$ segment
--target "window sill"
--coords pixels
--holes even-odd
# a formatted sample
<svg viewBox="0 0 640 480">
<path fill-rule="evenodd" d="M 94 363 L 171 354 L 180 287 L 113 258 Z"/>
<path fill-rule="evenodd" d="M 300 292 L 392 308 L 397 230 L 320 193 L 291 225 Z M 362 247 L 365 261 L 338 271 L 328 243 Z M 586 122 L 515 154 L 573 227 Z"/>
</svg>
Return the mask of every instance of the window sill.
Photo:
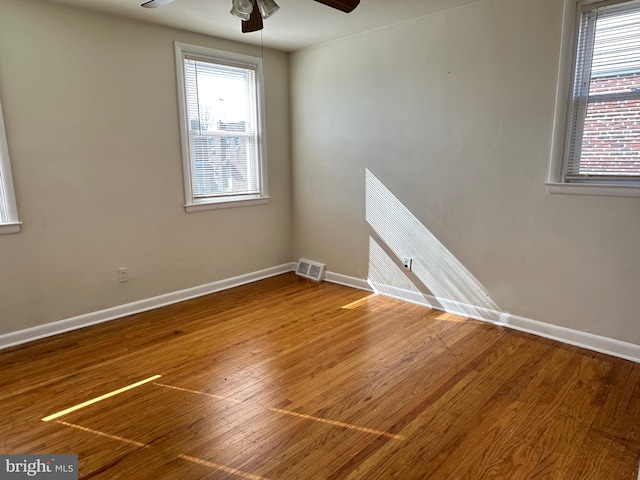
<svg viewBox="0 0 640 480">
<path fill-rule="evenodd" d="M 640 185 L 635 186 L 623 185 L 584 184 L 568 183 L 546 183 L 548 189 L 551 194 L 589 195 L 594 196 L 625 197 L 640 197 Z"/>
<path fill-rule="evenodd" d="M 18 222 L 14 223 L 0 224 L 0 235 L 3 234 L 10 234 L 19 233 L 21 229 L 21 222 Z"/>
<path fill-rule="evenodd" d="M 232 200 L 208 200 L 200 202 L 195 202 L 184 206 L 187 213 L 209 210 L 242 207 L 260 205 L 268 204 L 270 197 L 266 196 L 267 197 L 257 197 Z"/>
</svg>

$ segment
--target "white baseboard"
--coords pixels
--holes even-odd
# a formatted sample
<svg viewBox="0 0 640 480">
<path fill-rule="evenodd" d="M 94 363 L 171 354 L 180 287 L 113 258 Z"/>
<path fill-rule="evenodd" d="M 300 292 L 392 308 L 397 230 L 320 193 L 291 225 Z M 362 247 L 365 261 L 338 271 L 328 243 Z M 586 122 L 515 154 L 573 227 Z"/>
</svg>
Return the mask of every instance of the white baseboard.
<svg viewBox="0 0 640 480">
<path fill-rule="evenodd" d="M 640 345 L 630 343 L 581 331 L 546 323 L 507 313 L 445 299 L 435 297 L 418 292 L 385 285 L 372 284 L 366 280 L 358 278 L 327 272 L 324 280 L 368 291 L 372 291 L 405 301 L 421 305 L 465 317 L 488 322 L 564 343 L 640 363 Z"/>
<path fill-rule="evenodd" d="M 554 340 L 632 361 L 640 364 L 640 345 L 630 343 L 581 331 L 533 320 L 515 315 L 509 315 L 508 320 L 505 326 L 521 331 Z"/>
<path fill-rule="evenodd" d="M 193 298 L 213 293 L 267 278 L 295 270 L 295 263 L 289 263 L 258 271 L 158 296 L 62 320 L 6 334 L 0 335 L 0 349 L 6 348 L 77 329 L 165 306 Z"/>
<path fill-rule="evenodd" d="M 635 344 L 542 322 L 511 314 L 435 297 L 417 292 L 384 285 L 374 285 L 367 280 L 326 271 L 325 276 L 326 281 L 366 291 L 373 291 L 402 300 L 458 315 L 488 322 L 557 341 L 640 363 L 640 345 Z M 291 271 L 295 271 L 296 263 L 292 262 L 258 271 L 122 305 L 6 334 L 0 335 L 0 350 L 5 348 L 138 313 L 253 282 Z"/>
<path fill-rule="evenodd" d="M 368 281 L 362 279 L 327 271 L 325 274 L 324 280 L 328 282 L 342 285 L 358 289 L 367 291 L 372 292 L 374 291 Z"/>
</svg>

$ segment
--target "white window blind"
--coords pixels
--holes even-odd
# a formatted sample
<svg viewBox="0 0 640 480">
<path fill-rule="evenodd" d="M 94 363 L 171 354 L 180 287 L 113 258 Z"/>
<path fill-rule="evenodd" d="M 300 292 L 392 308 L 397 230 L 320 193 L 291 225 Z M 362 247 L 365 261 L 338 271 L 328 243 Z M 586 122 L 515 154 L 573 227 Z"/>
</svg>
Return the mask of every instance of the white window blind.
<svg viewBox="0 0 640 480">
<path fill-rule="evenodd" d="M 587 183 L 632 184 L 640 183 L 640 1 L 635 0 L 630 2 L 619 2 L 579 3 L 580 15 L 569 118 L 568 135 L 565 148 L 564 181 L 568 183 Z"/>
<path fill-rule="evenodd" d="M 6 137 L 2 107 L 0 103 L 0 233 L 15 233 L 20 231 L 20 223 L 18 219 L 9 158 L 9 154 Z"/>
<path fill-rule="evenodd" d="M 183 58 L 184 80 L 192 194 L 195 201 L 206 199 L 230 199 L 234 197 L 254 197 L 261 195 L 261 173 L 257 78 L 257 66 L 219 59 L 211 59 L 199 55 L 185 54 Z"/>
<path fill-rule="evenodd" d="M 2 170 L 0 170 L 0 224 L 8 223 L 8 217 L 9 219 L 8 211 L 8 207 L 6 199 L 6 193 L 3 178 L 4 178 Z"/>
</svg>

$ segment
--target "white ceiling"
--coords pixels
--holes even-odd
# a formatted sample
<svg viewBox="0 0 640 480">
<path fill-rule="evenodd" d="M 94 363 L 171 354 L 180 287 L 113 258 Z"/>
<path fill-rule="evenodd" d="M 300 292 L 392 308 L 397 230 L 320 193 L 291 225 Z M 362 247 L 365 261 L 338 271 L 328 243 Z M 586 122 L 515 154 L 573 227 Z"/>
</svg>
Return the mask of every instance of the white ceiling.
<svg viewBox="0 0 640 480">
<path fill-rule="evenodd" d="M 478 0 L 363 0 L 353 12 L 347 14 L 311 0 L 277 0 L 280 10 L 265 21 L 262 39 L 265 46 L 289 52 L 418 17 L 472 3 Z M 141 8 L 140 4 L 145 0 L 44 0 L 49 2 L 65 4 L 91 10 L 169 26 L 218 37 L 259 45 L 261 41 L 261 32 L 241 34 L 240 20 L 230 14 L 231 0 L 176 0 L 172 3 L 156 9 Z"/>
</svg>

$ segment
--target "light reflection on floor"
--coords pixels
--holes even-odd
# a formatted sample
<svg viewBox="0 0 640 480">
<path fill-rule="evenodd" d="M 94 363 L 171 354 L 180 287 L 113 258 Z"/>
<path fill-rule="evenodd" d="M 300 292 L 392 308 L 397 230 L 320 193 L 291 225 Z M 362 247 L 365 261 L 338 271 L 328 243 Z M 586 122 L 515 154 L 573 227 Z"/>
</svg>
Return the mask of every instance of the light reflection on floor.
<svg viewBox="0 0 640 480">
<path fill-rule="evenodd" d="M 155 375 L 148 378 L 89 400 L 42 418 L 43 422 L 55 421 L 57 424 L 141 448 L 152 448 L 148 444 L 100 430 L 61 420 L 60 418 L 85 408 L 93 406 L 102 401 L 144 385 L 148 385 L 203 396 L 236 404 L 250 404 L 258 402 L 250 400 L 241 400 L 163 383 L 153 382 L 162 376 Z M 278 408 L 261 405 L 257 405 L 257 408 L 277 414 L 351 430 L 373 435 L 377 437 L 384 437 L 394 440 L 404 440 L 404 436 L 353 424 Z M 177 457 L 190 462 L 235 475 L 248 480 L 268 480 L 267 478 L 248 472 L 183 453 L 179 453 Z"/>
</svg>

